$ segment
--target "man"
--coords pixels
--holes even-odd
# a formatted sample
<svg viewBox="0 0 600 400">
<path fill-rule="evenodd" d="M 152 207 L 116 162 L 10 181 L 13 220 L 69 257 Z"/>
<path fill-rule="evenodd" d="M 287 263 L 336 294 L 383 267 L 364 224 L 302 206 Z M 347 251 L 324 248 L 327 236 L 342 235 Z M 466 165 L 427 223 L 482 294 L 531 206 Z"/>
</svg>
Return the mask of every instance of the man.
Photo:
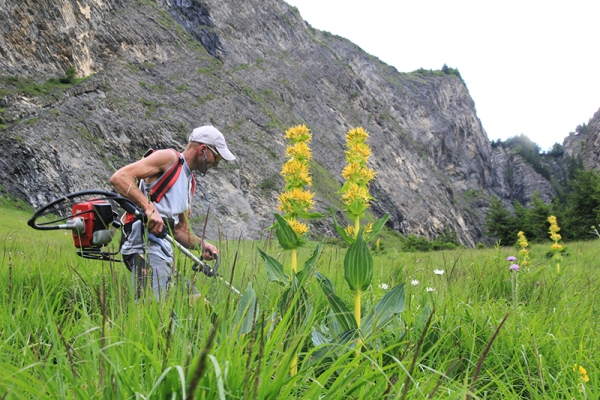
<svg viewBox="0 0 600 400">
<path fill-rule="evenodd" d="M 188 224 L 190 215 L 191 200 L 195 186 L 195 180 L 191 171 L 199 171 L 202 176 L 210 169 L 217 166 L 221 158 L 231 162 L 236 158 L 228 149 L 222 133 L 212 126 L 203 126 L 192 130 L 186 150 L 180 154 L 172 149 L 157 150 L 139 161 L 123 167 L 114 173 L 110 181 L 118 193 L 134 202 L 145 214 L 148 220 L 145 227 L 140 219 L 134 222 L 121 249 L 125 263 L 132 272 L 132 276 L 137 298 L 141 294 L 148 270 L 152 270 L 151 283 L 157 300 L 163 299 L 171 280 L 173 261 L 173 250 L 170 242 L 155 236 L 162 232 L 164 224 L 163 217 L 174 220 L 173 238 L 185 247 L 191 249 L 201 248 L 203 258 L 210 260 L 219 253 L 217 247 L 196 236 L 191 230 Z M 144 234 L 147 228 L 148 235 Z"/>
</svg>

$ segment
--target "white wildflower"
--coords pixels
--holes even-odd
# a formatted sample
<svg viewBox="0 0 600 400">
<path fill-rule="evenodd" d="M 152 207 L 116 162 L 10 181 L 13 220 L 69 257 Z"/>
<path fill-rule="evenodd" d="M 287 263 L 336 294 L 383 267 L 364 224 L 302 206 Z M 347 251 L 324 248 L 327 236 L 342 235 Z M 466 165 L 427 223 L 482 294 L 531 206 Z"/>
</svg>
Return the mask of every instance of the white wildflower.
<svg viewBox="0 0 600 400">
<path fill-rule="evenodd" d="M 445 271 L 443 270 L 434 269 L 434 274 L 439 275 L 443 275 Z"/>
<path fill-rule="evenodd" d="M 426 290 L 426 292 L 432 292 L 436 290 L 436 289 L 431 287 L 427 287 Z"/>
<path fill-rule="evenodd" d="M 411 280 L 411 285 L 415 286 L 419 284 L 420 282 L 418 280 L 414 279 L 415 280 Z"/>
<path fill-rule="evenodd" d="M 388 284 L 384 283 L 381 283 L 379 286 L 381 289 L 386 290 L 389 288 Z"/>
</svg>

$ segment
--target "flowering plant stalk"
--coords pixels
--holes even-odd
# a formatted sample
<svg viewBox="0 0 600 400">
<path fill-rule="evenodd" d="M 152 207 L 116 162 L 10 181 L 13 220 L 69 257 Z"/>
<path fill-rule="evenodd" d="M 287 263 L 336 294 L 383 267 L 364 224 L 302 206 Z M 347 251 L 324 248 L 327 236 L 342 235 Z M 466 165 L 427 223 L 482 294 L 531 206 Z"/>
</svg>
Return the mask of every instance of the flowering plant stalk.
<svg viewBox="0 0 600 400">
<path fill-rule="evenodd" d="M 305 290 L 304 285 L 312 273 L 320 253 L 321 245 L 317 246 L 312 256 L 305 263 L 303 270 L 298 271 L 297 258 L 297 249 L 306 243 L 306 235 L 309 231 L 308 226 L 299 219 L 305 220 L 320 217 L 321 213 L 311 212 L 314 207 L 314 193 L 304 187 L 312 185 L 312 179 L 309 173 L 308 164 L 312 157 L 309 145 L 312 137 L 306 125 L 298 125 L 287 130 L 285 135 L 289 142 L 286 152 L 287 161 L 283 165 L 280 173 L 285 180 L 285 186 L 279 198 L 279 210 L 284 215 L 274 214 L 276 221 L 274 226 L 277 239 L 282 248 L 291 251 L 291 265 L 289 275 L 285 274 L 283 265 L 276 259 L 259 249 L 259 254 L 266 261 L 267 276 L 270 281 L 276 282 L 285 287 L 279 303 L 279 311 L 282 316 L 290 316 L 290 334 L 286 348 L 294 341 L 294 331 L 303 327 L 310 319 L 312 308 Z M 298 358 L 295 354 L 291 360 L 290 375 L 296 375 L 298 370 Z"/>
<path fill-rule="evenodd" d="M 364 217 L 365 211 L 370 207 L 369 202 L 373 199 L 369 192 L 369 185 L 376 175 L 373 169 L 367 167 L 367 163 L 371 153 L 370 147 L 366 144 L 369 135 L 362 127 L 349 130 L 346 136 L 346 148 L 345 152 L 347 164 L 342 171 L 342 176 L 345 182 L 341 190 L 342 196 L 342 201 L 345 206 L 345 210 L 352 221 L 354 221 L 354 226 L 350 225 L 346 230 L 349 235 L 355 238 L 358 234 L 360 227 L 360 220 Z"/>
<path fill-rule="evenodd" d="M 287 130 L 285 136 L 289 141 L 289 145 L 286 150 L 287 161 L 283 164 L 280 174 L 284 177 L 286 184 L 283 191 L 279 197 L 279 210 L 284 213 L 282 218 L 285 222 L 278 219 L 276 235 L 281 246 L 285 249 L 291 250 L 291 271 L 297 274 L 297 248 L 305 243 L 305 236 L 309 231 L 309 227 L 298 219 L 310 219 L 320 217 L 320 213 L 308 212 L 314 208 L 314 193 L 303 188 L 312 184 L 312 179 L 309 173 L 308 164 L 313 155 L 309 146 L 312 136 L 306 125 L 298 125 Z M 295 236 L 290 234 L 287 225 L 294 232 Z"/>
<path fill-rule="evenodd" d="M 361 295 L 371 284 L 373 273 L 373 260 L 367 244 L 381 229 L 388 218 L 387 214 L 375 223 L 361 227 L 361 221 L 369 207 L 372 197 L 369 192 L 369 185 L 376 175 L 375 171 L 367 166 L 368 160 L 372 151 L 366 143 L 369 135 L 361 126 L 347 131 L 345 156 L 347 164 L 343 169 L 341 174 L 345 181 L 340 191 L 344 210 L 353 223 L 345 229 L 337 223 L 333 209 L 332 214 L 335 228 L 340 235 L 350 246 L 344 260 L 344 276 L 347 283 L 354 294 L 354 303 L 353 320 L 350 324 L 345 318 L 349 313 L 329 294 L 328 299 L 333 308 L 337 309 L 336 313 L 341 316 L 341 323 L 364 334 L 368 334 L 372 328 L 371 316 L 363 320 L 361 313 Z M 404 307 L 404 291 L 403 285 L 388 292 L 390 300 L 380 309 L 393 314 L 392 309 L 399 313 Z M 359 335 L 357 343 L 357 352 L 362 346 L 362 340 Z M 369 325 L 361 329 L 365 323 Z"/>
<path fill-rule="evenodd" d="M 508 267 L 511 275 L 512 297 L 512 301 L 514 309 L 515 315 L 516 319 L 518 315 L 518 300 L 519 302 L 518 293 L 518 274 L 520 269 L 519 265 L 514 263 L 518 260 L 514 256 L 510 256 L 506 259 L 512 264 Z"/>
<path fill-rule="evenodd" d="M 552 259 L 556 266 L 557 270 L 560 274 L 560 263 L 562 260 L 561 251 L 563 250 L 563 246 L 559 242 L 561 239 L 561 235 L 557 233 L 560 231 L 560 227 L 558 226 L 556 216 L 552 215 L 548 217 L 548 221 L 550 224 L 549 231 L 550 239 L 554 242 L 551 246 L 551 250 L 553 254 Z"/>
<path fill-rule="evenodd" d="M 361 127 L 348 130 L 346 137 L 346 145 L 345 156 L 347 164 L 343 169 L 341 174 L 345 181 L 340 191 L 342 201 L 345 206 L 344 210 L 353 224 L 346 228 L 343 237 L 349 242 L 354 242 L 346 255 L 345 266 L 345 279 L 355 295 L 354 304 L 354 315 L 357 326 L 360 330 L 361 318 L 361 293 L 370 286 L 373 272 L 373 262 L 365 241 L 358 237 L 361 232 L 360 221 L 364 216 L 366 211 L 370 206 L 369 202 L 373 199 L 369 192 L 369 185 L 376 175 L 373 169 L 366 166 L 372 151 L 366 143 L 369 134 Z M 361 257 L 362 263 L 347 261 L 357 257 Z M 369 225 L 363 230 L 368 233 L 373 231 L 372 225 Z"/>
<path fill-rule="evenodd" d="M 369 192 L 370 182 L 375 178 L 376 172 L 367 166 L 372 151 L 366 142 L 370 134 L 361 127 L 348 130 L 346 137 L 346 148 L 345 152 L 346 164 L 341 174 L 345 182 L 340 190 L 342 202 L 345 210 L 352 224 L 343 229 L 337 222 L 332 208 L 332 213 L 334 225 L 338 233 L 348 244 L 352 244 L 356 239 L 361 228 L 361 220 L 370 206 L 370 201 L 373 199 Z M 390 215 L 386 214 L 374 224 L 367 224 L 363 230 L 367 244 L 382 228 Z"/>
<path fill-rule="evenodd" d="M 574 364 L 573 371 L 577 373 L 579 377 L 579 382 L 581 386 L 580 392 L 582 392 L 585 387 L 585 385 L 590 379 L 588 375 L 587 370 L 581 365 Z"/>
<path fill-rule="evenodd" d="M 521 249 L 519 252 L 521 257 L 521 261 L 520 265 L 524 267 L 530 264 L 530 258 L 529 251 L 526 249 L 529 245 L 526 237 L 524 233 L 525 232 L 519 231 L 518 234 L 518 244 Z"/>
</svg>

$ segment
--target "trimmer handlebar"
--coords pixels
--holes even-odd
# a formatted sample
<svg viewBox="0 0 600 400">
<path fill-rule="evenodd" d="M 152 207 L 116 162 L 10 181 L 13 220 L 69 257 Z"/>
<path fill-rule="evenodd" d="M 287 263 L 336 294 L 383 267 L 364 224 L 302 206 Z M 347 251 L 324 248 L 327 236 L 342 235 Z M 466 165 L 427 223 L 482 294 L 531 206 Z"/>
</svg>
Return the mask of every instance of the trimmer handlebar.
<svg viewBox="0 0 600 400">
<path fill-rule="evenodd" d="M 218 276 L 217 271 L 219 267 L 220 260 L 217 254 L 213 254 L 215 261 L 214 268 L 209 265 L 202 260 L 202 256 L 199 258 L 197 257 L 173 238 L 169 234 L 174 231 L 175 221 L 171 218 L 163 218 L 163 223 L 164 223 L 162 231 L 154 236 L 161 239 L 166 239 L 173 245 L 177 247 L 180 251 L 194 262 L 192 269 L 196 272 L 201 272 L 210 277 Z M 117 195 L 118 198 L 113 199 L 129 213 L 133 214 L 136 218 L 141 219 L 145 224 L 147 221 L 147 217 L 145 213 L 129 200 Z"/>
<path fill-rule="evenodd" d="M 159 238 L 167 239 L 172 245 L 176 247 L 185 255 L 193 261 L 192 270 L 196 272 L 201 272 L 208 276 L 217 278 L 223 281 L 229 288 L 232 292 L 240 296 L 241 292 L 235 288 L 232 284 L 225 280 L 217 273 L 220 263 L 220 259 L 218 254 L 213 254 L 215 261 L 214 268 L 209 265 L 202 260 L 202 257 L 198 258 L 188 249 L 175 240 L 169 233 L 173 231 L 175 223 L 173 219 L 167 218 L 163 218 L 164 225 L 161 233 L 155 236 Z M 147 217 L 143 211 L 139 209 L 132 203 L 126 199 L 125 200 L 133 207 L 131 211 L 126 209 L 126 211 L 131 213 L 143 221 L 147 221 Z M 124 208 L 125 208 L 123 204 L 119 203 Z"/>
<path fill-rule="evenodd" d="M 203 261 L 203 257 L 198 258 L 194 256 L 192 269 L 196 272 L 202 272 L 206 275 L 211 277 L 215 275 L 219 266 L 219 259 L 218 254 L 211 254 L 215 260 L 215 264 L 214 268 L 209 266 L 208 264 Z M 158 234 L 154 234 L 158 238 L 163 239 L 167 238 L 171 243 L 175 245 L 181 250 L 184 248 L 177 242 L 173 238 L 169 237 L 169 233 L 173 231 L 175 223 L 172 218 L 163 218 L 164 225 L 162 231 Z M 147 219 L 146 215 L 143 212 L 139 211 L 139 214 L 134 214 L 137 216 L 141 214 L 142 221 L 146 221 Z M 200 251 L 202 254 L 202 249 Z"/>
<path fill-rule="evenodd" d="M 80 202 L 84 199 L 88 199 L 92 196 L 98 200 L 114 201 L 116 203 L 126 211 L 137 216 L 143 213 L 134 203 L 116 193 L 102 190 L 89 190 L 72 193 L 55 199 L 37 210 L 27 223 L 31 227 L 38 230 L 54 230 L 61 229 L 76 230 L 81 229 L 78 221 L 74 221 L 73 218 L 78 216 L 71 214 L 60 218 L 60 210 L 72 212 L 70 207 Z M 41 221 L 42 217 L 46 217 L 46 220 Z"/>
</svg>

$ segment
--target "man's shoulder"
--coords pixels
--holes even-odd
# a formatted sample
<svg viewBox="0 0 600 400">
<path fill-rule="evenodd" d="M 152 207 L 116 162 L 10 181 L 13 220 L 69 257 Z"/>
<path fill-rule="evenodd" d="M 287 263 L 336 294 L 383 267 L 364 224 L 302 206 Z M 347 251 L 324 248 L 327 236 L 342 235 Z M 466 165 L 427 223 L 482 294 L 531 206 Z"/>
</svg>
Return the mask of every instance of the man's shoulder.
<svg viewBox="0 0 600 400">
<path fill-rule="evenodd" d="M 149 150 L 144 156 L 144 158 L 149 160 L 166 168 L 167 168 L 175 162 L 181 157 L 180 153 L 176 149 L 166 148 L 168 149 Z"/>
</svg>

